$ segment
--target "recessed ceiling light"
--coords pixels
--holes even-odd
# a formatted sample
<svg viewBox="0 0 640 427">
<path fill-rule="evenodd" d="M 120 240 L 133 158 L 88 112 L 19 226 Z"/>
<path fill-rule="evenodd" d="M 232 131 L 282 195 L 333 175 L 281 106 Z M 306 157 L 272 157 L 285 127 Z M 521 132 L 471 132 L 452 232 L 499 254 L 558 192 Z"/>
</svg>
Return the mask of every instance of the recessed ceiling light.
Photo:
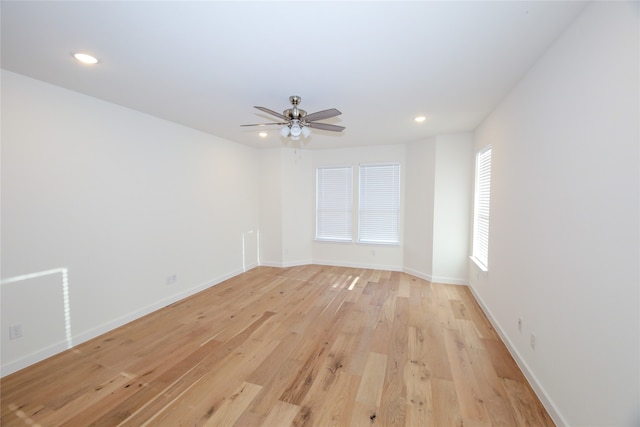
<svg viewBox="0 0 640 427">
<path fill-rule="evenodd" d="M 426 116 L 421 116 L 423 115 L 419 116 L 418 116 L 414 118 L 415 121 L 420 123 L 425 121 L 426 120 Z"/>
<path fill-rule="evenodd" d="M 85 64 L 94 64 L 98 63 L 98 59 L 90 55 L 83 53 L 76 53 L 72 55 L 74 56 L 74 58 L 81 62 Z"/>
<path fill-rule="evenodd" d="M 263 138 L 266 138 L 268 136 L 267 132 L 262 131 L 264 132 L 259 132 L 259 134 L 258 135 Z"/>
</svg>

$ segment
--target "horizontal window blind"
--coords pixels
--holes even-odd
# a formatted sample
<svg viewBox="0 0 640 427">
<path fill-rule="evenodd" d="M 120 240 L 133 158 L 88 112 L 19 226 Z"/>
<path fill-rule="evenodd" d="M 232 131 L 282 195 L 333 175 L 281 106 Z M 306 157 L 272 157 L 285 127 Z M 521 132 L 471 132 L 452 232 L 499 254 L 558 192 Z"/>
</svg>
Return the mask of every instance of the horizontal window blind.
<svg viewBox="0 0 640 427">
<path fill-rule="evenodd" d="M 490 210 L 491 165 L 491 147 L 489 146 L 478 153 L 476 160 L 476 167 L 474 207 L 474 226 L 472 256 L 484 271 L 488 269 L 489 218 Z"/>
<path fill-rule="evenodd" d="M 383 164 L 361 165 L 359 171 L 359 242 L 368 243 L 399 244 L 400 185 L 400 164 Z"/>
<path fill-rule="evenodd" d="M 323 167 L 317 168 L 316 187 L 316 239 L 325 240 L 352 241 L 353 203 L 353 177 L 352 166 L 346 167 Z"/>
</svg>

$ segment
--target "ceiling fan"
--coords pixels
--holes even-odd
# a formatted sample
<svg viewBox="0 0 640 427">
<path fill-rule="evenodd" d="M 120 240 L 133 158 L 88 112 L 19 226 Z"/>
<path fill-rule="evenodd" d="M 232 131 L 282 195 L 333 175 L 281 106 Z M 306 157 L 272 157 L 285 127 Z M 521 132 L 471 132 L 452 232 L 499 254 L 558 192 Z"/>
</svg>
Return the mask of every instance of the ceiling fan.
<svg viewBox="0 0 640 427">
<path fill-rule="evenodd" d="M 296 141 L 300 136 L 307 137 L 310 133 L 310 128 L 339 132 L 343 131 L 346 127 L 330 124 L 316 122 L 319 120 L 335 117 L 342 114 L 338 109 L 333 108 L 309 114 L 304 110 L 297 108 L 301 101 L 301 97 L 297 96 L 290 96 L 289 100 L 292 105 L 292 108 L 287 109 L 281 114 L 267 108 L 258 106 L 253 107 L 278 118 L 283 122 L 272 123 L 252 124 L 246 124 L 240 126 L 255 126 L 286 125 L 280 131 L 281 135 L 285 137 L 291 136 Z"/>
</svg>

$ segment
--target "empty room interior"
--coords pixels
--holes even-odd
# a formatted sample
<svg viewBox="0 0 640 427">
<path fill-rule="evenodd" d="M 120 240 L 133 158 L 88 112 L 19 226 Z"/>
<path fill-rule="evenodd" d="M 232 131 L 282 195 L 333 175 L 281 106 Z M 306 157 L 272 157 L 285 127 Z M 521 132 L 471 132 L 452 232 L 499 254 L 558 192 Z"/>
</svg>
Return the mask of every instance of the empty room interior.
<svg viewBox="0 0 640 427">
<path fill-rule="evenodd" d="M 78 426 L 548 426 L 640 427 L 640 3 L 635 1 L 417 2 L 184 2 L 1 1 L 1 373 L 1 425 Z"/>
</svg>

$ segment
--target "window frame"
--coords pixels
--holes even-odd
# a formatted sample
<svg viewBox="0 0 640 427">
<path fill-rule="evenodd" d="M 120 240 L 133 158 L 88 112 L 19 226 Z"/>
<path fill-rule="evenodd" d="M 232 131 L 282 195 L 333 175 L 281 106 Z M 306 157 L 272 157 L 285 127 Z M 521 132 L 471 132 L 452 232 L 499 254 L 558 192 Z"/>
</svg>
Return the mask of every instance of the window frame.
<svg viewBox="0 0 640 427">
<path fill-rule="evenodd" d="M 488 271 L 489 265 L 490 208 L 491 191 L 492 159 L 492 146 L 488 145 L 480 150 L 476 153 L 474 182 L 474 200 L 473 223 L 472 246 L 472 253 L 471 258 L 478 267 L 483 271 Z"/>
<path fill-rule="evenodd" d="M 376 245 L 400 245 L 401 231 L 401 166 L 400 162 L 385 162 L 381 163 L 363 163 L 359 164 L 358 177 L 358 219 L 357 231 L 358 237 L 357 241 L 359 244 Z M 363 195 L 363 191 L 367 191 L 364 186 L 368 184 L 363 178 L 363 171 L 372 170 L 380 167 L 392 167 L 394 170 L 385 173 L 393 175 L 391 177 L 394 181 L 395 187 L 388 195 L 388 197 L 396 200 L 385 200 L 386 206 L 378 207 L 377 212 L 372 213 L 372 206 L 362 206 L 371 203 L 371 196 Z M 376 237 L 371 237 L 372 227 L 365 223 L 380 220 L 380 215 L 389 217 L 392 221 L 393 226 L 384 230 Z M 381 181 L 376 183 L 377 185 L 384 184 Z M 391 238 L 385 238 L 385 236 L 391 236 Z"/>
<path fill-rule="evenodd" d="M 353 242 L 353 175 L 353 165 L 334 165 L 332 166 L 320 166 L 316 167 L 316 184 L 315 241 L 330 242 L 349 243 Z M 321 195 L 321 184 L 320 173 L 325 170 L 340 170 L 349 171 L 344 188 L 345 192 L 343 200 L 347 209 L 337 212 L 343 212 L 345 219 L 343 225 L 345 233 L 341 236 L 338 234 L 332 235 L 324 233 L 320 235 L 321 229 L 321 225 L 327 223 L 324 221 L 320 221 L 320 217 L 323 207 L 327 210 L 326 206 L 320 206 Z M 323 180 L 322 185 L 326 184 Z"/>
</svg>

